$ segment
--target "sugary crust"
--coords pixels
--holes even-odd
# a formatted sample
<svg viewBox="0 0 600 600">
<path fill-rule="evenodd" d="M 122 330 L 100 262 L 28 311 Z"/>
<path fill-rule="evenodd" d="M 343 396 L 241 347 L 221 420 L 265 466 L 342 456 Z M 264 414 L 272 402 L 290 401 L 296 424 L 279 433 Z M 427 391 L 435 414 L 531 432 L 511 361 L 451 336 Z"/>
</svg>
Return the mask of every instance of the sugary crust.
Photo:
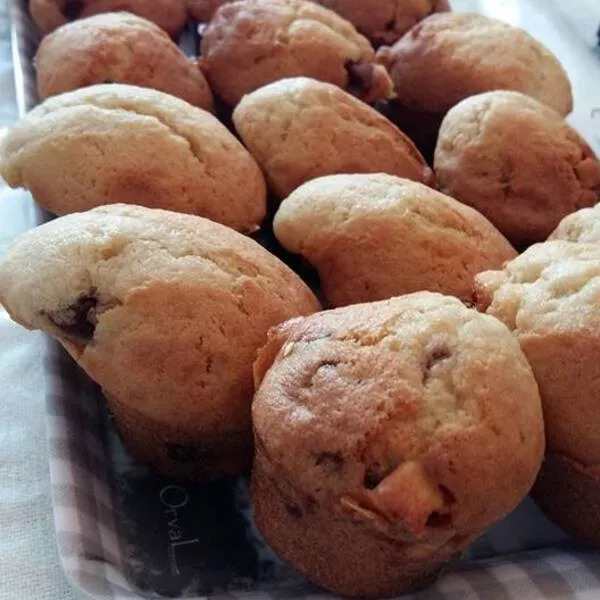
<svg viewBox="0 0 600 600">
<path fill-rule="evenodd" d="M 258 386 L 252 409 L 257 454 L 254 481 L 258 521 L 269 542 L 307 575 L 337 593 L 373 595 L 404 590 L 407 583 L 402 571 L 402 560 L 407 559 L 410 580 L 419 572 L 428 572 L 492 522 L 509 512 L 529 490 L 537 473 L 544 449 L 541 409 L 536 383 L 516 340 L 500 322 L 465 307 L 458 300 L 436 294 L 420 293 L 381 302 L 353 306 L 294 319 L 273 330 L 255 365 L 255 379 Z M 319 543 L 305 545 L 297 540 L 298 520 L 307 517 L 307 525 L 320 524 L 309 536 Z M 380 565 L 372 564 L 385 554 L 396 567 L 379 586 Z M 285 497 L 303 499 L 298 510 L 282 511 L 274 487 Z M 354 550 L 340 543 L 344 534 L 349 540 L 359 529 L 364 533 Z M 353 565 L 361 547 L 363 568 L 349 569 L 345 558 Z"/>
<path fill-rule="evenodd" d="M 438 13 L 425 18 L 404 35 L 393 47 L 383 47 L 378 53 L 378 59 L 389 69 L 399 100 L 409 108 L 426 111 L 444 113 L 461 100 L 486 91 L 502 89 L 520 91 L 555 109 L 563 116 L 571 112 L 573 104 L 570 82 L 566 73 L 557 58 L 540 43 L 523 30 L 479 14 L 461 13 Z"/>
<path fill-rule="evenodd" d="M 318 304 L 311 292 L 294 273 L 255 242 L 223 226 L 198 217 L 126 205 L 112 205 L 54 220 L 23 235 L 0 262 L 0 300 L 14 320 L 30 328 L 38 328 L 58 338 L 84 369 L 110 397 L 140 412 L 148 421 L 163 424 L 165 434 L 177 432 L 183 441 L 249 430 L 250 423 L 250 400 L 253 392 L 252 365 L 257 349 L 265 342 L 268 328 L 288 318 L 317 310 Z M 141 435 L 147 435 L 140 421 Z"/>
<path fill-rule="evenodd" d="M 126 13 L 109 13 L 98 15 L 68 23 L 43 38 L 35 58 L 38 92 L 42 99 L 54 95 L 99 83 L 124 83 L 157 89 L 181 98 L 196 106 L 213 112 L 213 100 L 211 91 L 203 75 L 194 63 L 185 56 L 163 30 L 148 20 Z"/>
<path fill-rule="evenodd" d="M 235 109 L 233 116 L 235 126 L 242 139 L 265 173 L 270 187 L 277 196 L 283 198 L 304 182 L 320 176 L 341 173 L 372 173 L 383 172 L 430 184 L 434 176 L 413 143 L 397 128 L 375 110 L 334 85 L 302 77 L 277 81 L 246 96 Z"/>
<path fill-rule="evenodd" d="M 383 299 L 423 290 L 434 291 L 456 296 L 465 301 L 472 300 L 472 280 L 475 274 L 491 268 L 501 268 L 505 262 L 514 258 L 517 254 L 503 236 L 478 212 L 422 184 L 384 174 L 365 175 L 334 175 L 313 180 L 299 187 L 281 204 L 273 223 L 274 231 L 282 245 L 290 251 L 301 255 L 317 268 L 324 293 L 331 307 Z"/>
<path fill-rule="evenodd" d="M 100 205 L 123 202 L 201 215 L 243 232 L 257 230 L 266 210 L 265 182 L 257 164 L 236 138 L 212 115 L 181 100 L 159 91 L 127 85 L 112 84 L 93 86 L 49 98 L 14 125 L 0 144 L 0 173 L 11 187 L 27 187 L 41 206 L 59 215 L 87 209 Z"/>
<path fill-rule="evenodd" d="M 29 9 L 32 16 L 41 31 L 45 34 L 70 21 L 102 13 L 117 11 L 126 11 L 147 19 L 155 23 L 173 37 L 177 36 L 185 25 L 186 17 L 186 11 L 184 0 L 43 0 L 29 0 Z"/>
<path fill-rule="evenodd" d="M 358 33 L 353 25 L 332 11 L 314 3 L 303 0 L 242 0 L 225 4 L 219 8 L 203 33 L 200 64 L 214 92 L 227 104 L 234 106 L 247 94 L 269 83 L 285 78 L 303 76 L 329 82 L 354 93 L 367 102 L 389 97 L 392 90 L 392 83 L 385 68 L 375 63 L 375 54 L 367 39 Z"/>
<path fill-rule="evenodd" d="M 600 395 L 600 363 L 597 358 L 600 349 L 600 245 L 553 241 L 534 246 L 505 266 L 504 270 L 487 272 L 478 275 L 475 280 L 475 290 L 479 308 L 502 321 L 513 331 L 532 367 L 539 385 L 544 407 L 547 443 L 550 451 L 564 455 L 585 465 L 600 464 L 600 433 L 597 426 L 598 402 Z"/>
<path fill-rule="evenodd" d="M 600 163 L 592 150 L 579 134 L 554 111 L 531 98 L 516 92 L 495 91 L 478 95 L 463 101 L 449 111 L 442 124 L 435 153 L 434 169 L 440 190 L 479 210 L 511 241 L 518 246 L 545 240 L 562 218 L 580 208 L 593 205 L 600 201 Z"/>
</svg>

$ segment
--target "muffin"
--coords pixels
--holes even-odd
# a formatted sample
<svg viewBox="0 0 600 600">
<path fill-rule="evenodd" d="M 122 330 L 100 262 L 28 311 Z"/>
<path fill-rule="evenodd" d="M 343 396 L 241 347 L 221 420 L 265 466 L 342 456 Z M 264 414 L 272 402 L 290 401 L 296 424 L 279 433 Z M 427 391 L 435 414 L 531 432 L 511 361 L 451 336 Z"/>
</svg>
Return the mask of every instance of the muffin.
<svg viewBox="0 0 600 600">
<path fill-rule="evenodd" d="M 387 173 L 426 183 L 433 183 L 432 173 L 411 141 L 389 121 L 370 107 L 334 85 L 303 77 L 282 80 L 268 85 L 244 97 L 233 113 L 235 127 L 246 146 L 263 169 L 270 187 L 276 196 L 283 198 L 304 182 L 321 176 L 340 173 Z"/>
<path fill-rule="evenodd" d="M 256 452 L 252 480 L 255 521 L 269 544 L 310 580 L 341 596 L 395 596 L 427 583 L 489 525 L 513 509 L 531 487 L 539 467 L 544 447 L 542 414 L 536 382 L 516 340 L 501 323 L 464 306 L 458 299 L 423 292 L 380 302 L 351 306 L 289 321 L 272 331 L 254 366 L 258 387 L 252 408 Z"/>
<path fill-rule="evenodd" d="M 317 0 L 318 3 L 336 12 L 355 25 L 358 31 L 369 39 L 374 46 L 379 46 L 383 44 L 393 44 L 414 25 L 426 17 L 434 13 L 449 11 L 450 7 L 448 0 Z"/>
<path fill-rule="evenodd" d="M 101 13 L 117 11 L 126 11 L 143 17 L 155 23 L 173 37 L 177 36 L 185 25 L 186 19 L 186 9 L 184 0 L 42 0 L 29 0 L 29 8 L 32 18 L 43 34 L 48 33 L 67 22 Z"/>
<path fill-rule="evenodd" d="M 41 99 L 97 83 L 123 83 L 152 88 L 163 91 L 209 111 L 214 111 L 212 94 L 204 77 L 195 64 L 184 55 L 164 31 L 148 20 L 126 13 L 104 13 L 76 21 L 62 26 L 42 40 L 35 58 L 38 93 Z"/>
<path fill-rule="evenodd" d="M 93 86 L 49 98 L 12 127 L 0 144 L 0 174 L 10 186 L 28 188 L 42 207 L 59 215 L 88 209 L 101 205 L 121 202 L 196 214 L 217 221 L 242 232 L 250 232 L 257 229 L 266 212 L 265 182 L 257 164 L 232 134 L 212 115 L 181 100 L 159 91 L 132 86 L 112 84 Z"/>
<path fill-rule="evenodd" d="M 578 537 L 600 544 L 600 525 L 597 508 L 600 504 L 600 412 L 598 406 L 600 388 L 600 245 L 560 241 L 550 241 L 530 248 L 501 271 L 486 272 L 477 276 L 475 285 L 478 307 L 502 321 L 512 330 L 532 367 L 540 389 L 546 427 L 547 455 L 534 494 L 540 505 L 557 524 Z"/>
<path fill-rule="evenodd" d="M 241 0 L 220 6 L 202 35 L 200 64 L 214 92 L 228 105 L 235 106 L 245 95 L 271 82 L 290 77 L 305 76 L 332 83 L 351 92 L 367 102 L 391 96 L 392 84 L 385 67 L 375 64 L 375 54 L 367 39 L 360 35 L 350 23 L 332 11 L 305 0 Z"/>
<path fill-rule="evenodd" d="M 532 97 L 556 110 L 563 116 L 571 112 L 573 103 L 570 83 L 566 73 L 555 56 L 540 43 L 523 30 L 478 14 L 440 13 L 426 18 L 413 27 L 392 47 L 382 47 L 377 54 L 378 60 L 387 67 L 393 80 L 397 97 L 390 111 L 398 125 L 420 142 L 419 148 L 428 156 L 435 148 L 436 132 L 446 112 L 463 99 L 484 92 L 502 89 L 518 91 Z M 429 135 L 421 132 L 424 127 Z"/>
<path fill-rule="evenodd" d="M 258 348 L 266 342 L 268 329 L 289 317 L 311 313 L 319 307 L 312 293 L 292 271 L 252 240 L 228 228 L 199 217 L 130 205 L 112 205 L 56 219 L 24 234 L 0 261 L 0 300 L 14 320 L 28 328 L 42 330 L 56 338 L 87 373 L 102 387 L 124 440 L 135 455 L 166 475 L 209 478 L 238 473 L 251 459 L 250 404 L 253 390 L 252 365 Z"/>
<path fill-rule="evenodd" d="M 600 163 L 587 143 L 556 112 L 533 99 L 517 92 L 497 91 L 477 95 L 461 102 L 449 111 L 442 124 L 435 154 L 434 166 L 439 190 L 479 210 L 515 245 L 522 246 L 546 239 L 564 217 L 578 209 L 600 202 Z"/>
<path fill-rule="evenodd" d="M 550 240 L 563 240 L 575 242 L 592 243 L 600 244 L 600 203 L 593 208 L 587 208 L 576 212 L 564 218 L 553 233 L 549 237 Z"/>
<path fill-rule="evenodd" d="M 474 275 L 484 270 L 502 267 L 505 262 L 514 258 L 517 254 L 503 236 L 478 212 L 422 184 L 384 174 L 359 174 L 355 175 L 334 175 L 313 180 L 301 186 L 282 202 L 273 222 L 274 233 L 287 250 L 301 255 L 318 270 L 324 296 L 331 307 L 384 299 L 421 290 L 428 290 L 456 296 L 465 301 L 472 301 L 472 280 Z"/>
</svg>

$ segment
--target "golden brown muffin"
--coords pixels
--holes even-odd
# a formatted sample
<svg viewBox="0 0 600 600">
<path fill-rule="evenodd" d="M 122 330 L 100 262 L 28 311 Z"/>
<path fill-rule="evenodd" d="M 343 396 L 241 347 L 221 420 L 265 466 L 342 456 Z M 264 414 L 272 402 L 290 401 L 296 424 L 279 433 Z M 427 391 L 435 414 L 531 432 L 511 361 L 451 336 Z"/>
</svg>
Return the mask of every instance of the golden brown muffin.
<svg viewBox="0 0 600 600">
<path fill-rule="evenodd" d="M 472 301 L 472 278 L 483 270 L 502 267 L 505 262 L 514 258 L 517 254 L 504 237 L 478 212 L 422 184 L 384 174 L 359 174 L 355 175 L 334 175 L 313 180 L 297 188 L 280 206 L 273 223 L 274 232 L 280 242 L 287 250 L 301 255 L 318 270 L 323 291 L 329 305 L 334 307 L 388 298 L 417 291 L 426 290 L 457 296 L 464 301 Z"/>
<path fill-rule="evenodd" d="M 336 12 L 355 25 L 358 31 L 368 38 L 375 47 L 384 44 L 393 44 L 414 25 L 426 17 L 434 13 L 450 11 L 450 6 L 448 0 L 315 0 L 320 4 Z"/>
<path fill-rule="evenodd" d="M 57 338 L 79 364 L 103 388 L 125 441 L 138 457 L 167 475 L 211 478 L 239 472 L 251 460 L 250 405 L 253 390 L 252 365 L 258 348 L 266 342 L 268 329 L 286 319 L 316 311 L 319 305 L 310 291 L 291 270 L 255 242 L 223 226 L 199 217 L 129 205 L 113 205 L 56 219 L 23 235 L 0 261 L 0 300 L 14 320 L 29 328 L 40 329 Z"/>
<path fill-rule="evenodd" d="M 377 59 L 387 67 L 393 80 L 397 97 L 390 103 L 389 117 L 410 137 L 428 160 L 432 157 L 441 121 L 448 110 L 463 99 L 483 92 L 501 89 L 520 91 L 554 108 L 563 116 L 571 112 L 573 103 L 570 83 L 566 73 L 554 55 L 525 31 L 478 14 L 442 13 L 427 17 L 411 29 L 392 47 L 383 47 L 378 52 Z"/>
<path fill-rule="evenodd" d="M 0 144 L 0 173 L 11 187 L 27 187 L 42 207 L 57 214 L 75 212 L 106 204 L 122 202 L 201 215 L 243 232 L 252 232 L 258 228 L 266 212 L 265 182 L 258 166 L 237 139 L 212 115 L 179 99 L 159 91 L 127 85 L 112 84 L 93 86 L 49 98 L 12 127 Z"/>
<path fill-rule="evenodd" d="M 245 95 L 267 84 L 284 78 L 304 76 L 332 83 L 351 92 L 367 102 L 391 96 L 392 83 L 385 68 L 375 63 L 375 54 L 367 39 L 360 35 L 350 23 L 332 11 L 305 0 L 241 0 L 220 6 L 202 36 L 200 64 L 214 92 L 228 105 L 235 106 Z"/>
<path fill-rule="evenodd" d="M 173 37 L 177 36 L 185 25 L 186 17 L 186 9 L 184 0 L 47 0 L 29 0 L 29 8 L 33 19 L 43 34 L 45 34 L 70 21 L 101 13 L 117 11 L 126 11 L 147 19 L 155 23 Z"/>
<path fill-rule="evenodd" d="M 597 507 L 600 503 L 600 413 L 598 407 L 600 389 L 600 245 L 551 240 L 532 247 L 500 271 L 485 272 L 476 277 L 476 293 L 479 307 L 502 321 L 513 331 L 532 367 L 540 388 L 546 426 L 547 455 L 535 495 L 541 505 L 556 522 L 570 532 L 600 544 L 600 524 L 597 517 Z"/>
<path fill-rule="evenodd" d="M 498 91 L 478 95 L 463 101 L 449 111 L 442 124 L 435 154 L 434 167 L 440 190 L 480 211 L 517 247 L 546 239 L 563 217 L 582 207 L 594 205 L 600 200 L 600 163 L 587 143 L 553 110 L 527 96 L 516 92 Z"/>
<path fill-rule="evenodd" d="M 427 17 L 410 30 L 391 48 L 383 48 L 378 51 L 378 58 L 390 71 L 400 103 L 409 108 L 443 114 L 460 101 L 475 94 L 498 89 L 513 90 L 526 94 L 555 109 L 563 116 L 572 111 L 571 87 L 567 75 L 556 57 L 540 43 L 523 30 L 479 14 L 461 13 L 439 13 Z"/>
<path fill-rule="evenodd" d="M 126 13 L 104 13 L 63 25 L 42 40 L 35 58 L 38 93 L 42 99 L 54 95 L 99 83 L 123 83 L 156 89 L 178 97 L 211 113 L 214 109 L 211 91 L 204 77 L 195 64 L 184 55 L 164 31 L 148 20 Z"/>
<path fill-rule="evenodd" d="M 600 243 L 600 203 L 593 208 L 582 209 L 564 218 L 560 223 L 555 231 L 549 237 L 550 240 L 562 240 L 587 243 Z"/>
<path fill-rule="evenodd" d="M 282 80 L 268 85 L 246 96 L 233 112 L 234 124 L 244 143 L 265 172 L 269 186 L 278 197 L 283 198 L 304 182 L 321 176 L 339 173 L 387 173 L 426 183 L 433 183 L 433 176 L 419 152 L 404 134 L 375 110 L 334 85 L 301 77 Z"/>
<path fill-rule="evenodd" d="M 510 512 L 530 488 L 538 471 L 545 443 L 539 394 L 533 374 L 514 337 L 499 321 L 467 308 L 457 299 L 424 292 L 380 302 L 351 306 L 292 320 L 273 330 L 255 365 L 255 379 L 259 385 L 252 408 L 256 452 L 252 484 L 256 523 L 270 545 L 312 581 L 341 596 L 393 596 L 419 587 L 493 522 Z"/>
</svg>

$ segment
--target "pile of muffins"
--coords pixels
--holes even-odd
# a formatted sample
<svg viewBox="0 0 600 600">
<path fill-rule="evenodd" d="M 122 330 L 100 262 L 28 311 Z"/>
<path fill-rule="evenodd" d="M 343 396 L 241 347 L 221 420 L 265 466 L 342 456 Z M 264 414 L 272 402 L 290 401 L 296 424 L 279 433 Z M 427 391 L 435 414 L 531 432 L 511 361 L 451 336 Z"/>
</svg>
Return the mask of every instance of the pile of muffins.
<svg viewBox="0 0 600 600">
<path fill-rule="evenodd" d="M 36 59 L 40 105 L 13 126 L 0 144 L 0 173 L 11 187 L 27 187 L 39 205 L 60 217 L 23 235 L 0 261 L 0 301 L 17 323 L 52 334 L 102 389 L 118 430 L 131 453 L 162 474 L 208 480 L 251 472 L 255 521 L 269 544 L 309 579 L 338 595 L 375 597 L 400 594 L 426 585 L 489 526 L 512 510 L 529 491 L 555 523 L 585 540 L 600 544 L 600 253 L 600 183 L 600 162 L 580 135 L 563 120 L 573 108 L 570 83 L 557 58 L 524 31 L 480 15 L 452 13 L 446 0 L 153 0 L 30 0 L 30 13 L 44 34 Z M 197 58 L 185 57 L 174 42 L 188 19 L 203 23 Z"/>
</svg>

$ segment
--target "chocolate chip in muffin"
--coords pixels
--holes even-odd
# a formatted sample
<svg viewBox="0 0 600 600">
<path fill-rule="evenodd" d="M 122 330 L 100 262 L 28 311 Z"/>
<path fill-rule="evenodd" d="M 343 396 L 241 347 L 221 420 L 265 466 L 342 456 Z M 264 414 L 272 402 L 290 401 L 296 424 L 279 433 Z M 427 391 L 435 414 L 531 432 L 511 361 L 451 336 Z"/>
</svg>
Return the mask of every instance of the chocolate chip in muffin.
<svg viewBox="0 0 600 600">
<path fill-rule="evenodd" d="M 430 376 L 432 370 L 434 366 L 441 362 L 450 358 L 452 354 L 448 348 L 444 346 L 436 346 L 431 350 L 429 351 L 426 357 L 425 367 L 423 374 L 423 383 L 427 382 Z"/>
<path fill-rule="evenodd" d="M 61 11 L 66 18 L 70 20 L 75 20 L 79 18 L 83 10 L 84 6 L 84 2 L 81 0 L 68 0 Z"/>
<path fill-rule="evenodd" d="M 98 300 L 94 290 L 87 294 L 80 296 L 78 300 L 62 311 L 58 311 L 48 316 L 52 323 L 58 327 L 68 336 L 88 341 L 93 338 L 94 333 L 97 322 L 96 311 Z"/>
</svg>

